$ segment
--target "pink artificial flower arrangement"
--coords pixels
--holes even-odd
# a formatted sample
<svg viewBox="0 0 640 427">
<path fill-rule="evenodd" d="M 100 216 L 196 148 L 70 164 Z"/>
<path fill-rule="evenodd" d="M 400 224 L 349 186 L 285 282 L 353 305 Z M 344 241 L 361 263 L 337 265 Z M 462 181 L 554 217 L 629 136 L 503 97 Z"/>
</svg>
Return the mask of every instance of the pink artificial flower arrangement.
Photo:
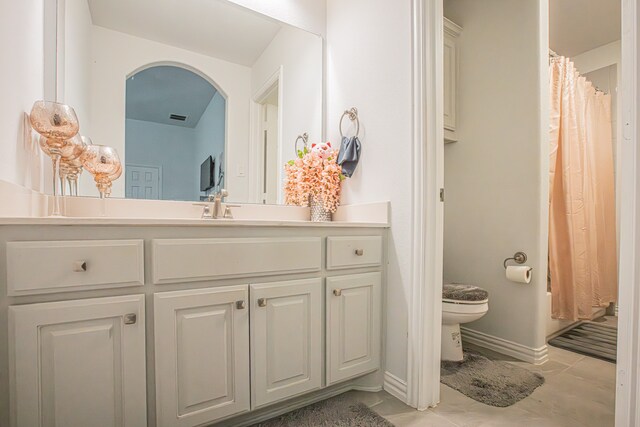
<svg viewBox="0 0 640 427">
<path fill-rule="evenodd" d="M 324 208 L 334 214 L 339 204 L 341 189 L 341 182 L 345 179 L 341 167 L 337 163 L 338 150 L 333 149 L 330 142 L 323 144 L 312 144 L 312 149 L 298 150 L 298 158 L 288 162 L 285 166 L 286 179 L 284 188 L 286 205 L 309 206 L 309 201 L 311 196 L 321 200 Z"/>
</svg>

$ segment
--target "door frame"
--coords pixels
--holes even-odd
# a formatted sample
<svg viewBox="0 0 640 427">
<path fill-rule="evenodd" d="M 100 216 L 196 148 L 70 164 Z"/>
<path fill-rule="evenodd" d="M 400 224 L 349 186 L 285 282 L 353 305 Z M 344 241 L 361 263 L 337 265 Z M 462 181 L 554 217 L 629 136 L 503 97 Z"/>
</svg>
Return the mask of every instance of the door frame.
<svg viewBox="0 0 640 427">
<path fill-rule="evenodd" d="M 249 182 L 249 197 L 255 203 L 262 203 L 263 164 L 260 160 L 261 155 L 264 155 L 263 151 L 262 128 L 262 106 L 267 97 L 270 96 L 276 86 L 278 91 L 278 117 L 277 121 L 278 135 L 277 139 L 278 149 L 278 160 L 283 159 L 283 141 L 282 137 L 283 125 L 283 67 L 279 66 L 277 70 L 267 79 L 257 91 L 253 94 L 250 107 L 250 133 L 249 156 L 249 169 L 250 173 Z M 279 203 L 283 199 L 283 190 L 281 185 L 278 185 L 277 199 Z M 278 182 L 282 184 L 284 177 L 284 168 L 278 169 Z"/>
<path fill-rule="evenodd" d="M 413 78 L 412 211 L 413 238 L 412 243 L 412 266 L 410 300 L 408 322 L 407 404 L 420 410 L 435 406 L 439 402 L 440 390 L 440 363 L 443 265 L 443 234 L 444 208 L 439 196 L 444 184 L 444 142 L 443 47 L 444 40 L 443 25 L 443 0 L 413 0 L 413 55 L 412 74 Z"/>
<path fill-rule="evenodd" d="M 412 0 L 413 82 L 413 148 L 412 221 L 414 238 L 412 244 L 412 272 L 409 315 L 407 390 L 407 403 L 421 411 L 438 404 L 440 396 L 440 348 L 442 304 L 441 295 L 443 248 L 443 207 L 439 195 L 444 179 L 442 59 L 443 27 L 443 0 Z M 619 317 L 615 423 L 617 427 L 640 425 L 640 409 L 637 404 L 640 400 L 640 257 L 640 228 L 640 210 L 636 203 L 640 198 L 640 151 L 636 147 L 640 136 L 637 124 L 640 119 L 638 114 L 639 90 L 637 73 L 640 69 L 637 40 L 640 17 L 639 0 L 622 0 L 622 80 L 619 85 L 622 99 L 623 140 L 622 144 L 621 199 L 619 282 Z M 541 3 L 541 14 L 549 5 Z"/>
</svg>

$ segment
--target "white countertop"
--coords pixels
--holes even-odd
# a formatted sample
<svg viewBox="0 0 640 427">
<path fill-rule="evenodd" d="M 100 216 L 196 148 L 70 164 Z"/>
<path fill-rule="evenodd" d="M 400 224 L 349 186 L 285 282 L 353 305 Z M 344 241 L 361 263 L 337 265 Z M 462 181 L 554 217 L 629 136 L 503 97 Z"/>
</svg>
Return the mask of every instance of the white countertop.
<svg viewBox="0 0 640 427">
<path fill-rule="evenodd" d="M 0 180 L 0 226 L 6 225 L 111 226 L 177 226 L 222 227 L 244 226 L 261 227 L 292 227 L 389 228 L 391 206 L 388 201 L 363 203 L 339 206 L 333 216 L 334 222 L 310 222 L 309 207 L 253 204 L 243 204 L 232 208 L 233 219 L 201 219 L 202 207 L 190 202 L 155 200 L 113 199 L 102 199 L 87 197 L 63 197 L 61 201 L 63 205 L 63 212 L 68 216 L 56 217 L 44 216 L 51 210 L 52 198 L 45 194 Z"/>
<path fill-rule="evenodd" d="M 0 217 L 0 225 L 40 225 L 79 226 L 83 225 L 92 226 L 182 226 L 215 227 L 251 226 L 256 227 L 323 227 L 346 228 L 389 228 L 388 223 L 368 222 L 336 221 L 328 222 L 317 222 L 294 220 L 259 220 L 237 219 L 193 219 L 171 218 L 141 218 L 87 217 Z"/>
</svg>

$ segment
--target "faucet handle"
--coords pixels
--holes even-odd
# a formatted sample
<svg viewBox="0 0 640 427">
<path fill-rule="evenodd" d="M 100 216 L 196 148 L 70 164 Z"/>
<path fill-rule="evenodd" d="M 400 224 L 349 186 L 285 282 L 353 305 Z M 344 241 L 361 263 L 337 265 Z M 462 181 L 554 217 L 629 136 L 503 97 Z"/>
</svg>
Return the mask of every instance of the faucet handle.
<svg viewBox="0 0 640 427">
<path fill-rule="evenodd" d="M 233 219 L 233 216 L 231 208 L 240 208 L 241 206 L 242 205 L 232 204 L 225 204 L 224 218 L 227 219 Z"/>
<path fill-rule="evenodd" d="M 225 189 L 221 189 L 219 193 L 220 197 L 223 198 L 227 197 L 229 194 L 227 190 Z"/>
<path fill-rule="evenodd" d="M 194 206 L 201 206 L 203 207 L 203 211 L 201 217 L 203 219 L 212 219 L 213 217 L 211 210 L 211 204 L 209 203 L 193 203 Z"/>
</svg>

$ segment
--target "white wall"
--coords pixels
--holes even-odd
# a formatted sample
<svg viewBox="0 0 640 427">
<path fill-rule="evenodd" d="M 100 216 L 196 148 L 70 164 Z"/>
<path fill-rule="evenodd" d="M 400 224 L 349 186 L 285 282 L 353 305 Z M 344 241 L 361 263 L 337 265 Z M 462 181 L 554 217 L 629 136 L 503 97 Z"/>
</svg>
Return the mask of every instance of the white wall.
<svg viewBox="0 0 640 427">
<path fill-rule="evenodd" d="M 282 97 L 278 102 L 283 115 L 280 119 L 282 123 L 280 156 L 278 160 L 280 167 L 279 182 L 283 181 L 283 169 L 286 162 L 294 157 L 294 147 L 297 136 L 305 132 L 309 134 L 310 142 L 321 142 L 323 135 L 323 102 L 323 40 L 317 36 L 292 27 L 284 26 L 254 64 L 251 73 L 251 88 L 254 99 L 260 95 L 259 91 L 265 89 L 265 84 L 282 66 L 282 80 L 279 84 Z M 282 184 L 278 191 L 282 194 Z M 281 202 L 284 198 L 278 197 Z"/>
<path fill-rule="evenodd" d="M 546 187 L 548 180 L 548 134 L 541 131 L 548 105 L 544 103 L 545 79 L 547 45 L 541 32 L 541 1 L 487 0 L 450 0 L 445 3 L 445 15 L 461 26 L 458 98 L 458 130 L 459 142 L 448 144 L 445 149 L 445 183 L 447 199 L 445 204 L 444 267 L 445 279 L 475 284 L 489 290 L 489 313 L 478 321 L 470 324 L 469 328 L 535 349 L 545 345 L 548 197 Z M 533 267 L 533 280 L 528 286 L 506 280 L 502 262 L 517 251 L 524 251 L 529 257 L 527 264 Z"/>
<path fill-rule="evenodd" d="M 338 123 L 344 110 L 353 106 L 358 107 L 361 125 L 362 157 L 354 176 L 343 183 L 342 204 L 382 200 L 390 200 L 392 204 L 387 293 L 386 298 L 386 349 L 385 360 L 386 370 L 403 380 L 407 378 L 407 334 L 411 271 L 411 223 L 412 159 L 411 155 L 412 123 L 412 63 L 411 0 L 327 0 L 327 136 L 333 143 L 339 143 Z"/>
<path fill-rule="evenodd" d="M 229 1 L 289 24 L 323 36 L 326 36 L 327 5 L 327 0 L 272 0 L 268 1 L 260 0 L 229 0 Z"/>
<path fill-rule="evenodd" d="M 60 55 L 64 60 L 57 69 L 60 74 L 58 100 L 73 107 L 78 117 L 81 126 L 80 133 L 87 136 L 91 136 L 91 111 L 90 107 L 91 101 L 91 76 L 92 20 L 87 0 L 71 0 L 64 2 L 64 23 L 59 27 L 63 34 L 64 42 L 59 45 Z"/>
<path fill-rule="evenodd" d="M 38 190 L 44 190 L 43 167 L 50 167 L 50 163 L 38 147 L 36 139 L 25 138 L 24 114 L 30 111 L 34 101 L 44 98 L 43 0 L 22 0 L 20 1 L 3 1 L 0 7 L 0 39 L 4 41 L 1 48 L 2 67 L 0 67 L 0 128 L 2 132 L 0 139 L 0 179 Z"/>
<path fill-rule="evenodd" d="M 92 138 L 95 144 L 111 145 L 117 148 L 121 156 L 124 157 L 125 111 L 126 78 L 140 68 L 153 63 L 175 63 L 186 64 L 214 81 L 227 97 L 226 104 L 228 118 L 227 127 L 228 146 L 225 154 L 227 171 L 227 187 L 234 200 L 246 200 L 248 192 L 248 180 L 246 175 L 248 161 L 250 86 L 250 68 L 155 42 L 94 26 L 93 35 L 93 49 L 91 105 L 92 117 Z M 124 179 L 114 182 L 113 197 L 122 197 L 124 193 Z M 88 195 L 88 189 L 83 188 L 83 195 Z M 244 172 L 245 176 L 238 176 L 240 171 Z M 93 195 L 97 195 L 96 190 L 91 189 Z"/>
</svg>

